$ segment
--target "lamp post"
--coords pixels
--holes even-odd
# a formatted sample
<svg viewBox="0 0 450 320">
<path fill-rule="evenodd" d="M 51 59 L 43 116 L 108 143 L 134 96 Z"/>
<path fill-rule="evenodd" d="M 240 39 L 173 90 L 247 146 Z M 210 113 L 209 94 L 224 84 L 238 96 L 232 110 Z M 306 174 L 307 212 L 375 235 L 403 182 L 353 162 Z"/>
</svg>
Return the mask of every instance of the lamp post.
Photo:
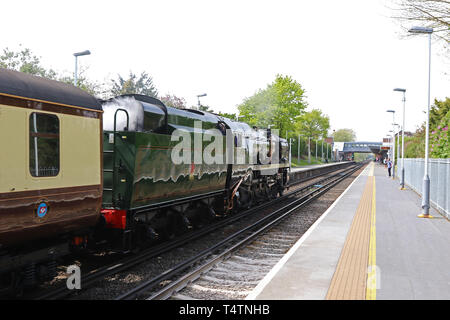
<svg viewBox="0 0 450 320">
<path fill-rule="evenodd" d="M 395 179 L 395 134 L 394 129 L 395 131 L 394 124 L 393 126 L 393 131 L 392 129 L 393 135 L 393 149 L 392 147 L 393 152 L 392 153 L 393 165 L 392 170 L 393 168 L 392 175 L 393 179 Z M 395 123 L 395 111 L 393 110 L 387 110 L 387 112 L 389 112 L 393 114 L 393 124 Z"/>
<path fill-rule="evenodd" d="M 308 163 L 311 164 L 311 137 L 308 137 Z"/>
<path fill-rule="evenodd" d="M 291 153 L 292 147 L 292 138 L 289 138 L 289 172 L 291 172 L 291 167 L 292 157 Z"/>
<path fill-rule="evenodd" d="M 390 135 L 391 149 L 390 159 L 393 160 L 393 159 L 395 160 L 393 155 L 395 150 L 395 139 L 394 130 L 389 130 Z M 394 162 L 393 162 L 394 164 L 396 163 Z"/>
<path fill-rule="evenodd" d="M 431 35 L 433 32 L 433 28 L 419 27 L 415 26 L 408 30 L 408 32 L 416 34 L 428 34 L 429 50 L 428 73 L 428 103 L 426 117 L 426 124 L 425 147 L 425 153 L 424 174 L 422 190 L 422 204 L 423 214 L 419 215 L 419 217 L 424 218 L 428 218 L 433 217 L 429 215 L 430 203 L 430 180 L 428 172 L 429 172 L 429 123 L 430 101 L 430 89 L 431 67 Z"/>
<path fill-rule="evenodd" d="M 399 124 L 395 123 L 393 124 L 397 129 L 397 164 L 399 164 L 400 154 L 400 134 L 401 126 Z M 395 137 L 395 132 L 394 135 Z"/>
<path fill-rule="evenodd" d="M 324 140 L 322 136 L 321 147 L 321 158 L 322 162 L 324 162 L 323 147 L 323 140 Z"/>
<path fill-rule="evenodd" d="M 298 154 L 297 152 L 298 156 L 298 162 L 300 167 L 300 155 L 301 151 L 300 153 L 301 144 L 301 140 L 300 140 L 302 135 L 300 133 L 298 136 Z"/>
<path fill-rule="evenodd" d="M 204 97 L 208 95 L 205 93 L 203 94 L 197 95 L 198 101 L 198 108 L 200 109 L 201 106 L 200 101 L 200 97 Z"/>
<path fill-rule="evenodd" d="M 78 79 L 77 72 L 77 60 L 79 56 L 89 55 L 92 53 L 88 50 L 84 50 L 86 51 L 78 52 L 73 54 L 75 57 L 75 63 L 74 80 L 74 86 L 77 86 Z"/>
<path fill-rule="evenodd" d="M 317 148 L 318 150 L 317 139 L 315 142 L 315 158 L 317 162 L 317 155 L 318 151 Z"/>
<path fill-rule="evenodd" d="M 405 95 L 406 93 L 406 89 L 400 88 L 395 88 L 394 91 L 403 93 L 403 100 L 402 98 L 403 104 L 403 119 L 401 129 L 402 127 L 402 150 L 401 155 L 402 153 L 401 168 L 401 180 L 400 185 L 401 183 L 401 188 L 399 189 L 403 190 L 405 189 L 404 185 L 405 183 L 405 179 L 404 160 L 404 140 L 405 120 L 405 105 L 406 99 Z"/>
<path fill-rule="evenodd" d="M 391 147 L 390 145 L 390 150 L 388 152 L 388 158 L 391 158 L 392 156 L 392 136 L 391 134 L 387 134 L 387 135 L 389 138 L 390 143 Z M 388 131 L 391 132 L 392 132 L 392 130 Z"/>
<path fill-rule="evenodd" d="M 293 131 L 287 130 L 286 131 L 286 141 L 288 142 L 289 146 L 289 171 L 291 171 L 291 156 L 292 138 L 288 138 L 288 133 Z"/>
</svg>

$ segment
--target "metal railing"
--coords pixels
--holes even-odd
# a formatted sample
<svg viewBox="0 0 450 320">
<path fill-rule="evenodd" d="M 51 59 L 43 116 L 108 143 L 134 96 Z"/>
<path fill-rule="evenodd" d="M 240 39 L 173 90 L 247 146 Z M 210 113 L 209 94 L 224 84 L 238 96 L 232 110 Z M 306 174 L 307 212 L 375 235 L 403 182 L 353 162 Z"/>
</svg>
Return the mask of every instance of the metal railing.
<svg viewBox="0 0 450 320">
<path fill-rule="evenodd" d="M 449 219 L 450 219 L 450 159 L 429 159 L 430 194 L 430 199 L 431 203 L 438 211 Z M 405 158 L 405 183 L 422 196 L 422 187 L 424 172 L 424 159 L 420 158 Z"/>
</svg>

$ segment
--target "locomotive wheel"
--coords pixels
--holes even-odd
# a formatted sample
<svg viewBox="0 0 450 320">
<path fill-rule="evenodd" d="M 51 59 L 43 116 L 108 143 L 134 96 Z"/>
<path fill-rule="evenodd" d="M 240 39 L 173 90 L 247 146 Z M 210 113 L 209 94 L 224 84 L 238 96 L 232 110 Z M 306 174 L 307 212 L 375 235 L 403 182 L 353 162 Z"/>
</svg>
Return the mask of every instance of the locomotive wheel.
<svg viewBox="0 0 450 320">
<path fill-rule="evenodd" d="M 270 189 L 270 190 L 271 196 L 270 194 L 271 199 L 276 199 L 278 196 L 279 192 L 279 188 L 277 184 L 273 185 Z"/>
<path fill-rule="evenodd" d="M 247 178 L 242 184 L 239 188 L 239 192 L 240 196 L 239 198 L 240 206 L 243 208 L 247 209 L 251 207 L 253 203 L 254 199 L 254 193 L 252 190 L 253 179 L 253 175 L 251 169 L 246 173 L 248 173 L 248 177 Z"/>
<path fill-rule="evenodd" d="M 271 196 L 271 188 L 270 188 L 266 179 L 264 179 L 262 187 L 262 192 L 263 198 L 269 198 L 270 200 Z"/>
<path fill-rule="evenodd" d="M 162 235 L 164 240 L 171 240 L 175 238 L 176 234 L 176 218 L 175 214 L 168 212 L 166 214 L 166 219 L 163 230 L 162 231 Z"/>
<path fill-rule="evenodd" d="M 240 198 L 239 200 L 242 208 L 247 209 L 251 207 L 253 203 L 254 197 L 254 195 L 251 189 L 251 186 L 246 186 L 239 188 Z"/>
</svg>

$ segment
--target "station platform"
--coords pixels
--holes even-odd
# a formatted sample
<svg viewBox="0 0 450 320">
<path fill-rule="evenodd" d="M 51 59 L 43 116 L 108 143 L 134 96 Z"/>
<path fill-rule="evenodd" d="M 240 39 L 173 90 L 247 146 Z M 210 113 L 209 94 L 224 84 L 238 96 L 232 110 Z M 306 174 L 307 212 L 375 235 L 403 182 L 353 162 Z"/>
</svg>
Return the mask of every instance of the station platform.
<svg viewBox="0 0 450 320">
<path fill-rule="evenodd" d="M 410 189 L 400 190 L 398 181 L 388 177 L 384 166 L 371 162 L 333 204 L 311 227 L 273 268 L 246 299 L 249 300 L 281 300 L 314 299 L 345 300 L 450 299 L 450 222 L 432 208 L 430 212 L 432 219 L 419 218 L 418 215 L 422 213 L 420 196 Z"/>
<path fill-rule="evenodd" d="M 308 170 L 316 168 L 326 167 L 339 165 L 341 163 L 339 162 L 329 162 L 331 163 L 316 164 L 306 165 L 298 167 L 293 167 L 291 168 L 291 172 L 295 172 Z"/>
</svg>

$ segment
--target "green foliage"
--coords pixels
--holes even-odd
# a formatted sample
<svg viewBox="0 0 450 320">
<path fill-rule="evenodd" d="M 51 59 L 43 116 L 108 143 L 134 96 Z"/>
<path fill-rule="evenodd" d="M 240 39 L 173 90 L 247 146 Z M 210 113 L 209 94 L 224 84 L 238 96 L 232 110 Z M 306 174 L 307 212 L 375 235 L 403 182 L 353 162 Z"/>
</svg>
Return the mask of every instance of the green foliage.
<svg viewBox="0 0 450 320">
<path fill-rule="evenodd" d="M 450 113 L 450 109 L 436 127 L 430 134 L 430 157 L 435 158 L 450 158 L 450 137 L 449 133 Z"/>
<path fill-rule="evenodd" d="M 275 95 L 275 104 L 276 108 L 273 113 L 273 117 L 272 121 L 276 128 L 278 128 L 282 133 L 285 130 L 294 130 L 294 123 L 296 118 L 301 115 L 306 107 L 306 103 L 304 100 L 304 91 L 299 83 L 294 80 L 289 76 L 285 76 L 277 75 L 277 76 L 273 84 Z"/>
<path fill-rule="evenodd" d="M 148 75 L 144 70 L 139 77 L 135 74 L 130 71 L 129 75 L 127 79 L 123 78 L 120 74 L 118 74 L 118 80 L 112 79 L 111 82 L 112 87 L 109 93 L 113 96 L 116 96 L 124 94 L 140 94 L 149 96 L 157 98 L 158 92 L 155 86 L 154 86 L 152 77 Z"/>
<path fill-rule="evenodd" d="M 424 148 L 425 147 L 424 140 L 424 135 L 415 135 L 411 137 L 405 137 L 405 158 L 424 158 L 424 153 L 425 155 Z"/>
<path fill-rule="evenodd" d="M 227 113 L 218 111 L 220 112 L 218 114 L 223 117 L 233 120 L 236 120 L 236 114 L 232 113 Z"/>
<path fill-rule="evenodd" d="M 322 160 L 322 140 L 318 140 L 310 139 L 310 140 L 306 137 L 300 136 L 300 153 L 298 152 L 299 142 L 299 138 L 297 134 L 297 136 L 291 135 L 291 153 L 292 159 L 298 159 L 299 154 L 301 161 L 305 160 L 307 163 L 309 158 L 309 150 L 308 146 L 309 140 L 311 144 L 310 148 L 311 154 L 311 164 L 315 158 L 316 152 L 316 145 L 317 147 L 317 154 L 318 160 Z M 323 159 L 327 158 L 327 143 L 323 140 Z M 328 158 L 331 162 L 331 156 L 332 152 L 331 145 L 328 145 Z"/>
<path fill-rule="evenodd" d="M 87 92 L 92 95 L 96 96 L 100 96 L 104 93 L 102 89 L 102 85 L 97 82 L 91 80 L 86 76 L 87 68 L 83 67 L 81 67 L 78 72 L 77 81 L 77 87 Z M 62 76 L 58 76 L 57 80 L 69 84 L 73 85 L 74 83 L 74 79 L 73 75 L 66 75 Z"/>
<path fill-rule="evenodd" d="M 275 95 L 272 88 L 269 86 L 264 90 L 259 89 L 256 94 L 248 98 L 246 98 L 242 104 L 238 106 L 239 114 L 239 120 L 247 123 L 252 126 L 267 127 L 272 124 L 272 120 L 273 116 L 272 113 L 275 106 Z"/>
<path fill-rule="evenodd" d="M 447 115 L 450 110 L 450 98 L 446 98 L 446 100 L 442 101 L 435 99 L 434 103 L 435 104 L 431 106 L 430 111 L 430 128 L 435 128 L 440 125 L 441 120 Z"/>
<path fill-rule="evenodd" d="M 349 142 L 356 141 L 356 136 L 355 132 L 351 129 L 343 128 L 345 129 L 340 129 L 334 132 L 332 135 L 335 142 Z"/>
<path fill-rule="evenodd" d="M 373 159 L 373 155 L 369 153 L 354 153 L 354 161 L 359 162 L 361 162 L 369 159 Z"/>
<path fill-rule="evenodd" d="M 40 61 L 40 57 L 36 56 L 32 53 L 30 49 L 26 48 L 18 52 L 12 51 L 7 48 L 5 48 L 2 55 L 0 57 L 0 67 L 4 68 L 18 71 L 51 79 L 57 79 L 57 74 L 54 70 L 50 69 L 46 69 L 42 66 Z"/>
<path fill-rule="evenodd" d="M 311 162 L 309 163 L 307 159 L 300 159 L 300 162 L 296 157 L 292 157 L 292 167 L 298 167 L 310 165 L 321 164 L 327 163 L 324 161 L 322 162 L 321 158 L 316 159 L 313 157 L 311 158 Z M 328 161 L 331 162 L 331 160 Z"/>
<path fill-rule="evenodd" d="M 210 113 L 215 112 L 209 107 L 211 106 L 204 105 L 200 105 L 198 108 L 198 110 L 208 112 L 212 112 Z"/>
<path fill-rule="evenodd" d="M 0 67 L 5 68 L 46 78 L 63 82 L 70 84 L 74 83 L 73 75 L 68 76 L 58 74 L 54 69 L 46 69 L 41 65 L 40 58 L 32 53 L 30 49 L 26 48 L 20 51 L 15 52 L 5 48 L 0 58 Z M 87 68 L 80 68 L 78 78 L 78 87 L 87 92 L 93 95 L 101 95 L 101 86 L 97 83 L 90 80 L 86 77 L 86 72 Z"/>
<path fill-rule="evenodd" d="M 323 115 L 321 111 L 317 109 L 313 109 L 311 112 L 307 112 L 300 116 L 296 120 L 296 132 L 297 132 L 307 137 L 311 137 L 317 139 L 321 137 L 326 137 L 327 133 L 330 126 L 329 121 L 329 116 Z"/>
<path fill-rule="evenodd" d="M 447 98 L 442 101 L 436 100 L 430 111 L 430 129 L 429 127 L 430 134 L 429 143 L 430 151 L 429 156 L 432 158 L 450 158 L 450 144 L 448 130 L 450 119 L 450 98 Z M 405 157 L 410 158 L 424 158 L 425 154 L 425 123 L 414 133 L 413 137 L 405 137 Z"/>
<path fill-rule="evenodd" d="M 266 127 L 270 125 L 273 128 L 279 129 L 281 133 L 287 130 L 293 130 L 296 117 L 302 114 L 307 105 L 304 99 L 304 91 L 299 83 L 294 80 L 289 76 L 277 75 L 274 81 L 270 84 L 264 90 L 260 89 L 253 96 L 246 98 L 242 104 L 238 106 L 240 115 L 239 120 L 246 122 L 251 126 Z"/>
</svg>

